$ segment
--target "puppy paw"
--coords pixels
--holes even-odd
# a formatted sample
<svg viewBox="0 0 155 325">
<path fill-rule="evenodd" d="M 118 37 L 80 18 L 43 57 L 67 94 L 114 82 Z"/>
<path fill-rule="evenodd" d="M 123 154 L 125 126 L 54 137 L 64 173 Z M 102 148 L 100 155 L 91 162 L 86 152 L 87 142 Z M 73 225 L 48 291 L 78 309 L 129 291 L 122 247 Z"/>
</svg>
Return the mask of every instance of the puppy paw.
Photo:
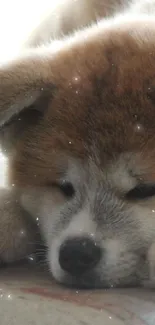
<svg viewBox="0 0 155 325">
<path fill-rule="evenodd" d="M 7 263 L 11 263 L 23 259 L 27 256 L 35 251 L 36 241 L 38 241 L 39 231 L 38 227 L 30 217 L 21 207 L 17 196 L 11 191 L 2 189 L 4 190 L 0 190 L 0 262 Z"/>
<path fill-rule="evenodd" d="M 148 251 L 147 257 L 148 267 L 148 279 L 143 281 L 143 286 L 147 288 L 153 288 L 151 289 L 155 288 L 155 243 L 153 243 L 150 247 Z"/>
</svg>

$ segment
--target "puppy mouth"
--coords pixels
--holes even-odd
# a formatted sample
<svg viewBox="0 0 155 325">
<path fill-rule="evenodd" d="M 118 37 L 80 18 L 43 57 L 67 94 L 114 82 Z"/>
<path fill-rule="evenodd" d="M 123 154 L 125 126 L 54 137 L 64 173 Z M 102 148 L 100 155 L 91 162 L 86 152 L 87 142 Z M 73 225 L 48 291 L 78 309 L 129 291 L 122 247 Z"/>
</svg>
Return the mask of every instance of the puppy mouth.
<svg viewBox="0 0 155 325">
<path fill-rule="evenodd" d="M 121 268 L 119 273 L 117 269 L 117 274 L 112 273 L 112 270 L 109 269 L 109 271 L 105 270 L 100 267 L 86 272 L 79 275 L 74 275 L 64 271 L 60 278 L 56 280 L 64 286 L 78 290 L 81 289 L 85 290 L 84 289 L 88 290 L 95 289 L 99 290 L 100 289 L 105 290 L 109 289 L 122 288 L 133 288 L 142 286 L 141 278 L 141 274 L 139 272 L 139 268 L 144 274 L 144 267 L 146 267 L 146 261 L 143 256 L 143 257 L 139 258 L 137 262 L 134 266 L 133 268 L 128 267 L 130 268 L 123 274 L 120 273 L 124 270 L 121 270 Z M 145 269 L 145 274 L 147 277 L 147 273 Z"/>
<path fill-rule="evenodd" d="M 74 277 L 67 274 L 63 275 L 63 277 L 58 281 L 64 286 L 72 289 L 81 290 L 92 290 L 96 289 L 97 290 L 102 289 L 108 290 L 106 289 L 125 288 L 131 288 L 138 287 L 140 286 L 140 282 L 136 274 L 132 274 L 130 278 L 123 278 L 117 279 L 117 281 L 112 279 L 107 281 L 103 279 L 102 280 L 100 276 L 96 271 L 91 274 L 79 277 Z"/>
<path fill-rule="evenodd" d="M 85 277 L 75 277 L 67 275 L 64 275 L 62 279 L 60 281 L 63 286 L 78 290 L 79 289 L 91 289 L 100 289 L 102 287 L 103 289 L 103 284 L 101 287 L 101 283 L 98 277 L 94 275 Z"/>
</svg>

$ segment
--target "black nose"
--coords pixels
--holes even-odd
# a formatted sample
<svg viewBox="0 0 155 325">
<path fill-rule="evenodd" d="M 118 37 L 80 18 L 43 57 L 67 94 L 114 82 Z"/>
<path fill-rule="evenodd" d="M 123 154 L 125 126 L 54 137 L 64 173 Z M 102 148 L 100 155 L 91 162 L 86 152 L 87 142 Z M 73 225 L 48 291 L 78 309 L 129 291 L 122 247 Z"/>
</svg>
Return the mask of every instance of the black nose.
<svg viewBox="0 0 155 325">
<path fill-rule="evenodd" d="M 88 238 L 84 238 L 78 237 L 80 238 L 74 238 L 66 240 L 61 246 L 60 248 L 59 257 L 59 262 L 62 269 L 67 272 L 74 276 L 82 275 L 85 272 L 90 270 L 96 266 L 100 260 L 101 256 L 101 250 L 99 246 L 92 239 Z"/>
</svg>

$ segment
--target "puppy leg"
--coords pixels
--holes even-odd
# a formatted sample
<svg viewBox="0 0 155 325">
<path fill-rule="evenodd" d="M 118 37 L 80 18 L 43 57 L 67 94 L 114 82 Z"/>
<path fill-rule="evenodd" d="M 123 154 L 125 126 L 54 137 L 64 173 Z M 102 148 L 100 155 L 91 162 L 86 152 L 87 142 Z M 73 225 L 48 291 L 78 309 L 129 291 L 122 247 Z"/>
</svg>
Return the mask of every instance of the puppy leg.
<svg viewBox="0 0 155 325">
<path fill-rule="evenodd" d="M 21 259 L 33 252 L 34 252 L 35 248 L 35 243 L 37 238 L 38 232 L 38 227 L 31 219 L 21 207 L 18 200 L 18 195 L 14 191 L 5 189 L 0 189 L 0 260 L 6 263 L 10 263 Z"/>
</svg>

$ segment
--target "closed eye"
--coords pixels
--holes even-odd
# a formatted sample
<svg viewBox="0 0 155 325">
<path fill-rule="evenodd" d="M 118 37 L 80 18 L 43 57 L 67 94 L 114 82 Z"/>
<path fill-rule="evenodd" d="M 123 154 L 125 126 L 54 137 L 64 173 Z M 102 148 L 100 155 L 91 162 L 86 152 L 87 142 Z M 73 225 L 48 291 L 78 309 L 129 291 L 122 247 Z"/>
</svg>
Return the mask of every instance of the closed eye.
<svg viewBox="0 0 155 325">
<path fill-rule="evenodd" d="M 65 181 L 61 181 L 63 182 L 58 182 L 48 183 L 47 186 L 50 187 L 54 188 L 58 190 L 67 198 L 72 198 L 74 196 L 75 192 L 75 190 L 72 184 L 72 183 Z"/>
<path fill-rule="evenodd" d="M 155 184 L 140 184 L 138 185 L 127 193 L 126 195 L 126 199 L 131 200 L 141 200 L 151 198 L 153 196 L 155 196 Z"/>
</svg>

